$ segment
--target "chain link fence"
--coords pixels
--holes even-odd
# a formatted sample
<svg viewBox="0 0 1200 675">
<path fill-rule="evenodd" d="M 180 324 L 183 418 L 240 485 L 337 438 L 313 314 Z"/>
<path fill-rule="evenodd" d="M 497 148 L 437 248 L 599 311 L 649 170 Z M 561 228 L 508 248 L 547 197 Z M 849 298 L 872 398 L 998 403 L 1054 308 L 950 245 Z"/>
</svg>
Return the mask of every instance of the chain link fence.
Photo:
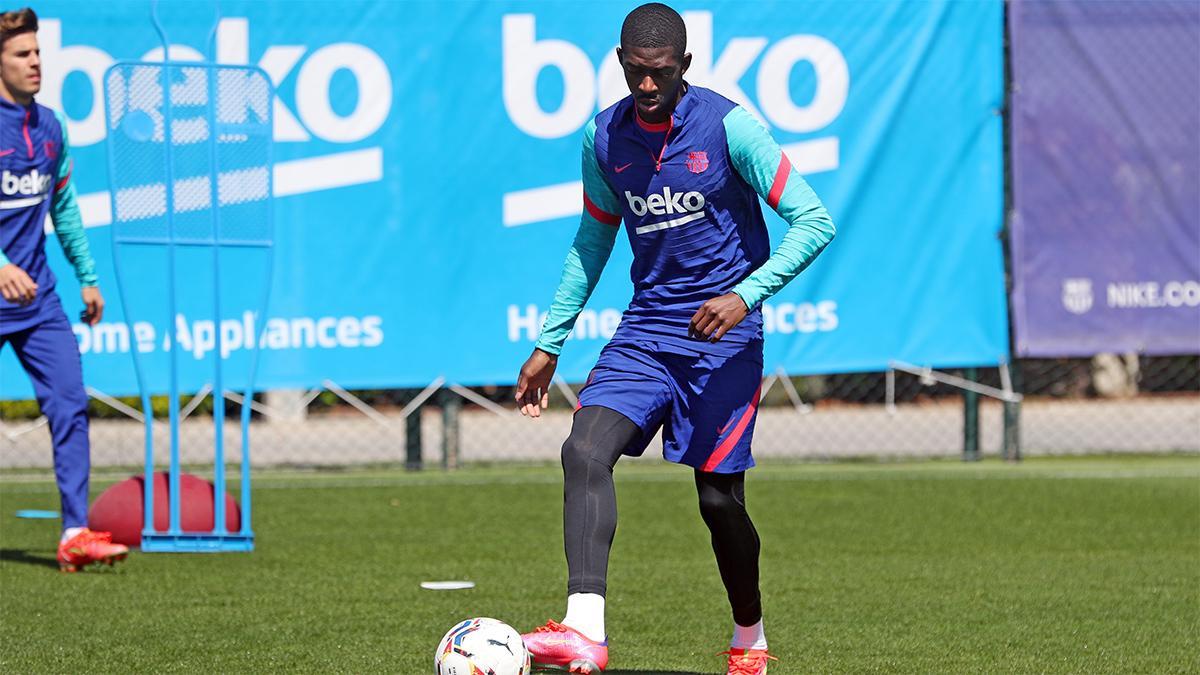
<svg viewBox="0 0 1200 675">
<path fill-rule="evenodd" d="M 348 392 L 328 381 L 324 387 L 307 391 L 267 392 L 252 404 L 251 456 L 254 466 L 325 467 L 387 465 L 434 468 L 493 462 L 554 461 L 569 430 L 578 384 L 553 388 L 548 412 L 538 421 L 522 418 L 514 407 L 512 386 L 462 387 L 435 382 L 430 388 Z M 1148 357 L 1133 355 L 1101 355 L 1088 359 L 1033 359 L 1017 361 L 1012 370 L 1013 387 L 1023 395 L 1018 414 L 1006 421 L 1003 401 L 979 397 L 977 441 L 981 456 L 1002 457 L 1007 425 L 1024 456 L 1096 453 L 1176 452 L 1200 453 L 1200 356 Z M 754 441 L 754 453 L 761 459 L 825 460 L 855 458 L 905 459 L 962 456 L 973 431 L 963 389 L 917 370 L 788 377 L 767 373 Z M 114 400 L 93 391 L 91 432 L 93 466 L 135 468 L 143 464 L 145 431 L 135 399 Z M 53 466 L 49 432 L 33 401 L 0 402 L 0 469 L 47 469 Z M 181 458 L 188 465 L 211 465 L 214 430 L 209 392 L 182 399 Z M 169 441 L 165 399 L 156 397 L 154 430 L 157 458 L 164 464 Z M 1005 379 L 998 368 L 945 372 L 1002 391 Z M 224 429 L 230 461 L 240 461 L 240 432 L 235 421 Z M 237 420 L 239 399 L 231 393 L 229 420 Z M 656 441 L 645 456 L 654 462 L 660 446 Z"/>
</svg>

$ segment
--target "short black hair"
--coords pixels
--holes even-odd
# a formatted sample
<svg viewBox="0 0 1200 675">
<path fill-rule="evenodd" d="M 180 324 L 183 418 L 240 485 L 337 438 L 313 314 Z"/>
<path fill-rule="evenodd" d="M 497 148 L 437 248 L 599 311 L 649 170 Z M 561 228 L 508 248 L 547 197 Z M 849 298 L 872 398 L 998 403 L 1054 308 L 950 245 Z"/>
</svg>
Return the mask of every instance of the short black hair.
<svg viewBox="0 0 1200 675">
<path fill-rule="evenodd" d="M 620 39 L 622 47 L 658 48 L 669 47 L 673 48 L 678 56 L 682 56 L 686 50 L 686 27 L 680 15 L 672 8 L 664 4 L 655 2 L 641 5 L 629 13 L 623 22 Z"/>
</svg>

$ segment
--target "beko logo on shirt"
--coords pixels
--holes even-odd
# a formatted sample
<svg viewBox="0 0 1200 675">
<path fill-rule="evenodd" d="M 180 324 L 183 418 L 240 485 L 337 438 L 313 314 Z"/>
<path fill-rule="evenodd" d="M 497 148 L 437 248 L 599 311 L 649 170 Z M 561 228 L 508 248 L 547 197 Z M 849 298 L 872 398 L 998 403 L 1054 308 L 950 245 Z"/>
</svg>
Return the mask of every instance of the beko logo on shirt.
<svg viewBox="0 0 1200 675">
<path fill-rule="evenodd" d="M 34 168 L 30 173 L 22 175 L 13 173 L 5 169 L 0 176 L 0 190 L 6 196 L 32 196 L 44 194 L 48 192 L 52 183 L 52 176 L 44 175 Z"/>
<path fill-rule="evenodd" d="M 704 196 L 695 190 L 684 193 L 673 192 L 669 186 L 665 186 L 661 192 L 651 194 L 645 197 L 636 196 L 627 190 L 623 193 L 631 212 L 640 217 L 648 215 L 665 216 L 683 214 L 676 217 L 635 227 L 634 233 L 638 235 L 676 227 L 702 219 L 705 215 L 704 209 L 706 202 Z"/>
<path fill-rule="evenodd" d="M 634 214 L 640 217 L 649 214 L 657 216 L 688 213 L 701 211 L 705 205 L 704 195 L 696 191 L 690 191 L 685 193 L 673 192 L 670 187 L 666 186 L 661 193 L 654 193 L 644 198 L 634 195 L 628 191 L 623 192 L 627 202 Z"/>
</svg>

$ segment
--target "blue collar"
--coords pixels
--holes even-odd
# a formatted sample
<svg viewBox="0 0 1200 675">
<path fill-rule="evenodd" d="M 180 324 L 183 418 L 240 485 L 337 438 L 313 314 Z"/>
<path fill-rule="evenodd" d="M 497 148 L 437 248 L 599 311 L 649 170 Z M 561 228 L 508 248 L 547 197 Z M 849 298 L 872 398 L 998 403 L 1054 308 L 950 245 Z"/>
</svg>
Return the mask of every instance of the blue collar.
<svg viewBox="0 0 1200 675">
<path fill-rule="evenodd" d="M 24 121 L 27 114 L 32 118 L 36 113 L 37 106 L 36 101 L 31 102 L 28 108 L 0 97 L 0 116 L 7 118 L 12 118 L 19 121 Z"/>
</svg>

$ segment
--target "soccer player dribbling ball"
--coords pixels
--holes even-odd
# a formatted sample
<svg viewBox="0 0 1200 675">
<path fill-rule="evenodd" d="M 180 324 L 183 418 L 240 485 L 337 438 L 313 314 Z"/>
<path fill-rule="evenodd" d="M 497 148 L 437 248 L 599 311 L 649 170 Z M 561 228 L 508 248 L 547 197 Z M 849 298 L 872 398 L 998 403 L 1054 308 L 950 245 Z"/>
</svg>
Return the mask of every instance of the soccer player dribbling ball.
<svg viewBox="0 0 1200 675">
<path fill-rule="evenodd" d="M 55 290 L 56 280 L 46 261 L 44 222 L 49 212 L 59 240 L 81 286 L 85 321 L 94 326 L 102 318 L 104 303 L 70 178 L 72 165 L 69 155 L 65 120 L 33 100 L 41 87 L 41 67 L 36 14 L 29 8 L 0 13 L 0 257 L 0 349 L 11 344 L 33 384 L 39 406 L 49 422 L 64 526 L 57 553 L 60 569 L 73 572 L 91 563 L 111 563 L 125 558 L 128 547 L 112 543 L 110 533 L 91 531 L 86 527 L 90 462 L 87 403 L 77 342 Z"/>
<path fill-rule="evenodd" d="M 604 613 L 608 557 L 617 523 L 612 469 L 621 454 L 640 455 L 661 427 L 665 458 L 693 468 L 702 517 L 707 526 L 734 619 L 727 673 L 762 675 L 771 660 L 764 631 L 758 567 L 759 538 L 746 510 L 743 476 L 754 463 L 750 451 L 763 367 L 762 303 L 805 268 L 833 238 L 835 229 L 824 207 L 762 125 L 743 108 L 712 91 L 685 82 L 690 60 L 682 17 L 665 5 L 653 2 L 634 9 L 623 22 L 617 55 L 631 94 L 599 114 L 585 129 L 582 166 L 584 211 L 552 305 L 533 353 L 521 368 L 516 394 L 523 413 L 536 418 L 545 407 L 559 352 L 607 262 L 622 220 L 632 247 L 634 295 L 613 338 L 603 350 L 580 395 L 570 434 L 563 447 L 565 548 L 568 565 L 567 615 L 523 636 L 536 665 L 586 673 L 605 670 L 609 658 Z M 789 223 L 781 244 L 772 254 L 759 197 Z"/>
</svg>

